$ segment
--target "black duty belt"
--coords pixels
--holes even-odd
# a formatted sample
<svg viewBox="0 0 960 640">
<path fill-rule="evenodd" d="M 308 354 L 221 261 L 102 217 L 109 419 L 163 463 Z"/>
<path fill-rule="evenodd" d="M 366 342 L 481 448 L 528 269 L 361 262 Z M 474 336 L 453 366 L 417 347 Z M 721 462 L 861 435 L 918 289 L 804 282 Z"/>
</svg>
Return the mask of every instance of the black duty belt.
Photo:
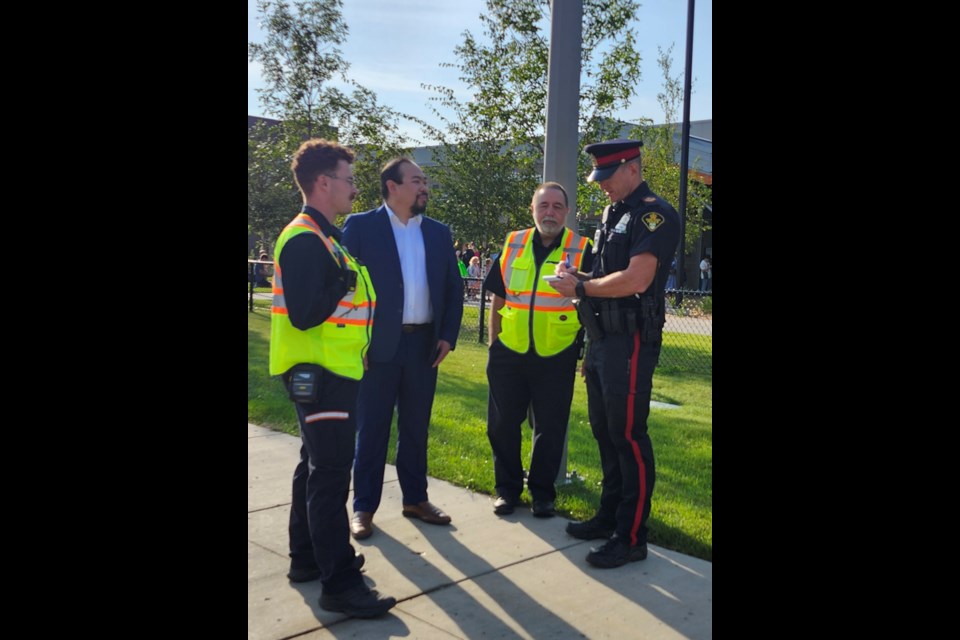
<svg viewBox="0 0 960 640">
<path fill-rule="evenodd" d="M 433 323 L 427 323 L 423 324 L 402 324 L 402 333 L 412 333 L 420 330 L 424 330 L 429 329 L 433 327 Z"/>
</svg>

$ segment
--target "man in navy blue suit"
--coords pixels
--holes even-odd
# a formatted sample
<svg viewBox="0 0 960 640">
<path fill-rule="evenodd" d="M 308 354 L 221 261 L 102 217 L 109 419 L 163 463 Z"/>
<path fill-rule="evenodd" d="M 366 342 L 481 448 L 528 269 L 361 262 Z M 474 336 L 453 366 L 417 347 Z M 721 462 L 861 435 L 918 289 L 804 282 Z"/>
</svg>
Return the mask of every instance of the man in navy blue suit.
<svg viewBox="0 0 960 640">
<path fill-rule="evenodd" d="M 344 226 L 343 245 L 368 268 L 377 297 L 367 371 L 361 381 L 357 403 L 357 438 L 354 468 L 354 513 L 350 527 L 354 539 L 364 539 L 373 534 L 372 519 L 379 505 L 394 405 L 398 409 L 397 471 L 403 499 L 402 515 L 446 526 L 452 519 L 427 499 L 427 436 L 439 365 L 455 346 L 463 312 L 463 287 L 449 227 L 424 215 L 428 200 L 427 179 L 419 166 L 404 156 L 387 163 L 380 173 L 381 192 L 386 204 L 374 210 L 349 216 Z"/>
</svg>

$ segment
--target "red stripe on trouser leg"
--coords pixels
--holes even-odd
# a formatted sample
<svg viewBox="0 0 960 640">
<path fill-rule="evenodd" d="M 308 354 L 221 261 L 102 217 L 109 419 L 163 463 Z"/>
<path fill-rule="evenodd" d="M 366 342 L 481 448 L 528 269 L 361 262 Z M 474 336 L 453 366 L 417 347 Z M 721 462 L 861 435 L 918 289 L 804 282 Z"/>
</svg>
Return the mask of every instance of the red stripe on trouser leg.
<svg viewBox="0 0 960 640">
<path fill-rule="evenodd" d="M 630 378 L 627 396 L 627 406 L 624 436 L 627 442 L 629 442 L 638 466 L 639 478 L 639 488 L 637 506 L 632 524 L 630 528 L 630 535 L 629 544 L 632 546 L 637 544 L 637 532 L 641 522 L 645 504 L 646 494 L 646 475 L 644 462 L 637 442 L 632 436 L 634 416 L 634 407 L 636 399 L 637 370 L 640 348 L 640 339 L 639 331 L 634 333 L 634 345 L 630 362 Z"/>
</svg>

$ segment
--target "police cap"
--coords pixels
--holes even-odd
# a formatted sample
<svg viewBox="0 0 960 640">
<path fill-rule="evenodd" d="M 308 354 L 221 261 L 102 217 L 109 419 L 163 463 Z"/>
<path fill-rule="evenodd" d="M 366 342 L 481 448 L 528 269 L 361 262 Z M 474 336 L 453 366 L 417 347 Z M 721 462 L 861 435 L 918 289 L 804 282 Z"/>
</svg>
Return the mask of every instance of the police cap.
<svg viewBox="0 0 960 640">
<path fill-rule="evenodd" d="M 594 156 L 594 165 L 592 173 L 586 178 L 588 182 L 602 181 L 610 177 L 621 164 L 636 158 L 640 155 L 640 149 L 643 145 L 643 141 L 620 138 L 613 140 L 591 144 L 584 147 L 584 152 Z"/>
</svg>

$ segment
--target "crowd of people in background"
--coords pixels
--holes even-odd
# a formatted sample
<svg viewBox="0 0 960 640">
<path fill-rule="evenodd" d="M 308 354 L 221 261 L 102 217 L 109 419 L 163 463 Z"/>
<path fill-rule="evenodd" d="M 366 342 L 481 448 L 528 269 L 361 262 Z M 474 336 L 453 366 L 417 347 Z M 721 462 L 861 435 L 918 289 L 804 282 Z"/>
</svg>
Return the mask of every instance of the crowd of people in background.
<svg viewBox="0 0 960 640">
<path fill-rule="evenodd" d="M 464 280 L 464 294 L 465 300 L 479 300 L 481 293 L 481 284 L 490 270 L 493 261 L 488 250 L 479 250 L 473 242 L 467 242 L 462 245 L 458 242 L 455 246 L 461 276 Z M 486 300 L 490 300 L 489 293 Z"/>
<path fill-rule="evenodd" d="M 464 300 L 479 300 L 483 282 L 490 270 L 493 261 L 487 249 L 478 250 L 474 242 L 467 242 L 462 244 L 462 249 L 456 247 L 461 246 L 458 241 L 455 245 L 460 276 L 464 281 Z M 698 287 L 700 291 L 712 291 L 712 256 L 704 255 L 699 264 L 700 277 Z M 271 265 L 256 264 L 254 271 L 255 287 L 270 287 L 271 283 L 266 279 L 272 276 Z M 665 284 L 665 290 L 672 290 L 678 288 L 677 275 L 677 258 L 673 257 Z M 268 254 L 262 250 L 258 259 L 262 261 L 269 260 Z M 487 292 L 486 299 L 490 301 L 490 296 Z"/>
</svg>

